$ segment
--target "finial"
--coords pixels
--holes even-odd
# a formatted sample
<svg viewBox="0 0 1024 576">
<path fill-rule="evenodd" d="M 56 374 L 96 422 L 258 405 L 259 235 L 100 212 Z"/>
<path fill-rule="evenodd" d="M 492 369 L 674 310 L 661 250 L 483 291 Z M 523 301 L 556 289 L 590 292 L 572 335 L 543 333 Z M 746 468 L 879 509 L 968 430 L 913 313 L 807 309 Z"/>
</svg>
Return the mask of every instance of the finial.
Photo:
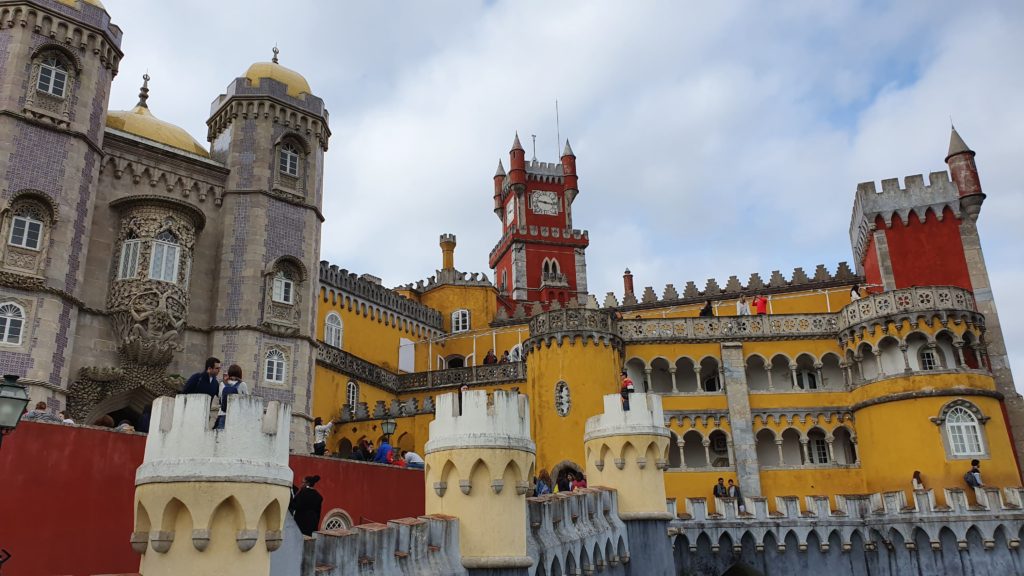
<svg viewBox="0 0 1024 576">
<path fill-rule="evenodd" d="M 139 94 L 139 100 L 137 104 L 138 107 L 148 108 L 147 102 L 149 90 L 148 86 L 148 82 L 150 78 L 147 71 L 143 76 L 144 81 Z"/>
<path fill-rule="evenodd" d="M 536 151 L 536 136 L 535 134 L 531 134 L 533 145 L 533 155 L 532 160 L 533 162 L 537 162 Z"/>
<path fill-rule="evenodd" d="M 272 50 L 273 53 L 272 62 L 276 64 L 279 63 L 278 59 L 278 55 L 280 51 L 276 44 L 275 45 Z"/>
</svg>

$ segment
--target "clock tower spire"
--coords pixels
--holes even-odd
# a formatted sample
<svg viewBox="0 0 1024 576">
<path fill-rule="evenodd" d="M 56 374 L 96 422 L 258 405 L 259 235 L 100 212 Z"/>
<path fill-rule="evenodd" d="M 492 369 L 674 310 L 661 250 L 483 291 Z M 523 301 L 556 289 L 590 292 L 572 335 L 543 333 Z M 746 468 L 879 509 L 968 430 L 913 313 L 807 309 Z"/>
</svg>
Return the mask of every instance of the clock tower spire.
<svg viewBox="0 0 1024 576">
<path fill-rule="evenodd" d="M 588 232 L 572 229 L 572 205 L 579 193 L 575 155 L 567 140 L 559 162 L 526 161 L 517 133 L 509 157 L 510 170 L 506 176 L 501 164 L 494 178 L 494 205 L 502 226 L 502 234 L 489 259 L 499 289 L 506 302 L 559 302 L 563 304 L 575 299 L 582 301 L 587 295 L 585 250 L 589 243 Z"/>
</svg>

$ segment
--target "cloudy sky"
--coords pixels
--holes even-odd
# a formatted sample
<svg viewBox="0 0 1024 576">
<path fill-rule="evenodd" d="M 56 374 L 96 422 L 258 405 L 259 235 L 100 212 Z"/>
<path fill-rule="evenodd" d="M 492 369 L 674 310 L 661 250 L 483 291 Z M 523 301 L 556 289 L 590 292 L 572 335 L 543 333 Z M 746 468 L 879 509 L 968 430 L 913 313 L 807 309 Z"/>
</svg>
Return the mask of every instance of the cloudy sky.
<svg viewBox="0 0 1024 576">
<path fill-rule="evenodd" d="M 951 116 L 976 157 L 987 198 L 979 226 L 1019 385 L 1024 389 L 1024 311 L 1015 291 L 1023 285 L 1024 179 L 1019 176 L 1024 145 L 1024 3 L 928 1 L 654 2 L 409 1 L 319 2 L 103 0 L 124 33 L 124 57 L 111 99 L 112 110 L 134 106 L 143 71 L 152 74 L 150 108 L 158 117 L 182 126 L 204 143 L 210 101 L 253 62 L 268 60 L 275 42 L 281 49 L 281 63 L 302 73 L 329 108 L 333 136 L 327 158 L 323 258 L 355 272 L 375 274 L 392 286 L 427 277 L 440 265 L 439 233 L 457 234 L 456 266 L 464 271 L 488 271 L 486 258 L 501 230 L 492 208 L 492 176 L 498 158 L 506 158 L 516 129 L 531 155 L 530 134 L 535 134 L 538 160 L 558 161 L 554 100 L 559 101 L 562 138 L 569 138 L 578 157 L 581 193 L 574 206 L 574 225 L 589 230 L 588 270 L 591 293 L 622 292 L 621 271 L 629 266 L 639 287 L 652 285 L 659 296 L 668 282 L 680 289 L 687 283 L 771 273 L 852 260 L 847 231 L 856 183 L 943 170 Z"/>
</svg>

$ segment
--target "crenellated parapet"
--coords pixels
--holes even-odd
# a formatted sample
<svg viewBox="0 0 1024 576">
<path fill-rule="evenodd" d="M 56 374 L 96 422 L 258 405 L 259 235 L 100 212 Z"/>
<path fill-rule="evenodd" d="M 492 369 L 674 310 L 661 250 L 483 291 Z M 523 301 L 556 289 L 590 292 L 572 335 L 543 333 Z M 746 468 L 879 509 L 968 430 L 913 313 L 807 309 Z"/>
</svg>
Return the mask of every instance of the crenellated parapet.
<svg viewBox="0 0 1024 576">
<path fill-rule="evenodd" d="M 617 335 L 616 323 L 611 313 L 606 311 L 583 308 L 571 308 L 563 309 L 556 307 L 548 311 L 540 313 L 529 320 L 529 327 L 531 336 L 523 345 L 524 353 L 528 353 L 534 349 L 543 346 L 573 344 L 578 340 L 584 345 L 607 346 L 617 350 L 623 350 L 623 340 Z"/>
<path fill-rule="evenodd" d="M 590 574 L 627 563 L 630 559 L 629 540 L 625 524 L 619 517 L 617 491 L 602 487 L 580 489 L 567 493 L 551 494 L 528 499 L 529 528 L 528 543 L 530 555 L 535 561 L 536 573 L 553 574 Z"/>
<path fill-rule="evenodd" d="M 856 262 L 863 262 L 868 236 L 875 228 L 877 218 L 881 215 L 886 227 L 891 226 L 894 216 L 904 224 L 908 224 L 910 213 L 915 213 L 920 221 L 924 221 L 928 212 L 932 212 L 937 219 L 941 221 L 947 207 L 957 219 L 961 214 L 959 193 L 957 187 L 951 180 L 947 171 L 929 173 L 929 184 L 925 185 L 923 176 L 919 174 L 905 177 L 902 189 L 897 178 L 882 180 L 882 191 L 878 192 L 875 182 L 865 182 L 858 185 L 853 208 L 849 232 Z"/>
<path fill-rule="evenodd" d="M 443 323 L 440 312 L 408 299 L 378 283 L 372 282 L 326 261 L 320 261 L 319 280 L 321 285 L 328 290 L 324 295 L 325 301 L 335 298 L 335 290 L 341 297 L 348 296 L 348 305 L 357 307 L 364 305 L 376 306 L 422 324 L 426 328 L 442 331 Z"/>
<path fill-rule="evenodd" d="M 268 574 L 270 553 L 281 545 L 284 516 L 287 512 L 293 473 L 288 466 L 289 450 L 290 407 L 274 401 L 264 404 L 259 397 L 237 395 L 230 397 L 225 429 L 210 429 L 210 396 L 202 394 L 160 398 L 155 401 L 143 463 L 136 472 L 135 525 L 131 538 L 132 548 L 143 556 L 140 571 L 148 576 L 180 574 L 182 566 L 191 566 L 196 572 L 232 575 Z"/>
</svg>

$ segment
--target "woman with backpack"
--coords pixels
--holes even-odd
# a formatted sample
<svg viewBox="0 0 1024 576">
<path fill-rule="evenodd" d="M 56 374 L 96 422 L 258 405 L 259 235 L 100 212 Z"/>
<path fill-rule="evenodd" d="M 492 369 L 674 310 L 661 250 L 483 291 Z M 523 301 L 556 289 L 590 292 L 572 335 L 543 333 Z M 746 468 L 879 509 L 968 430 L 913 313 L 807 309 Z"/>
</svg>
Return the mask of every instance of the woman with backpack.
<svg viewBox="0 0 1024 576">
<path fill-rule="evenodd" d="M 220 407 L 214 429 L 224 429 L 228 402 L 228 396 L 235 394 L 250 394 L 248 386 L 242 379 L 242 369 L 238 364 L 233 364 L 228 368 L 227 377 L 220 383 L 218 396 Z"/>
</svg>

